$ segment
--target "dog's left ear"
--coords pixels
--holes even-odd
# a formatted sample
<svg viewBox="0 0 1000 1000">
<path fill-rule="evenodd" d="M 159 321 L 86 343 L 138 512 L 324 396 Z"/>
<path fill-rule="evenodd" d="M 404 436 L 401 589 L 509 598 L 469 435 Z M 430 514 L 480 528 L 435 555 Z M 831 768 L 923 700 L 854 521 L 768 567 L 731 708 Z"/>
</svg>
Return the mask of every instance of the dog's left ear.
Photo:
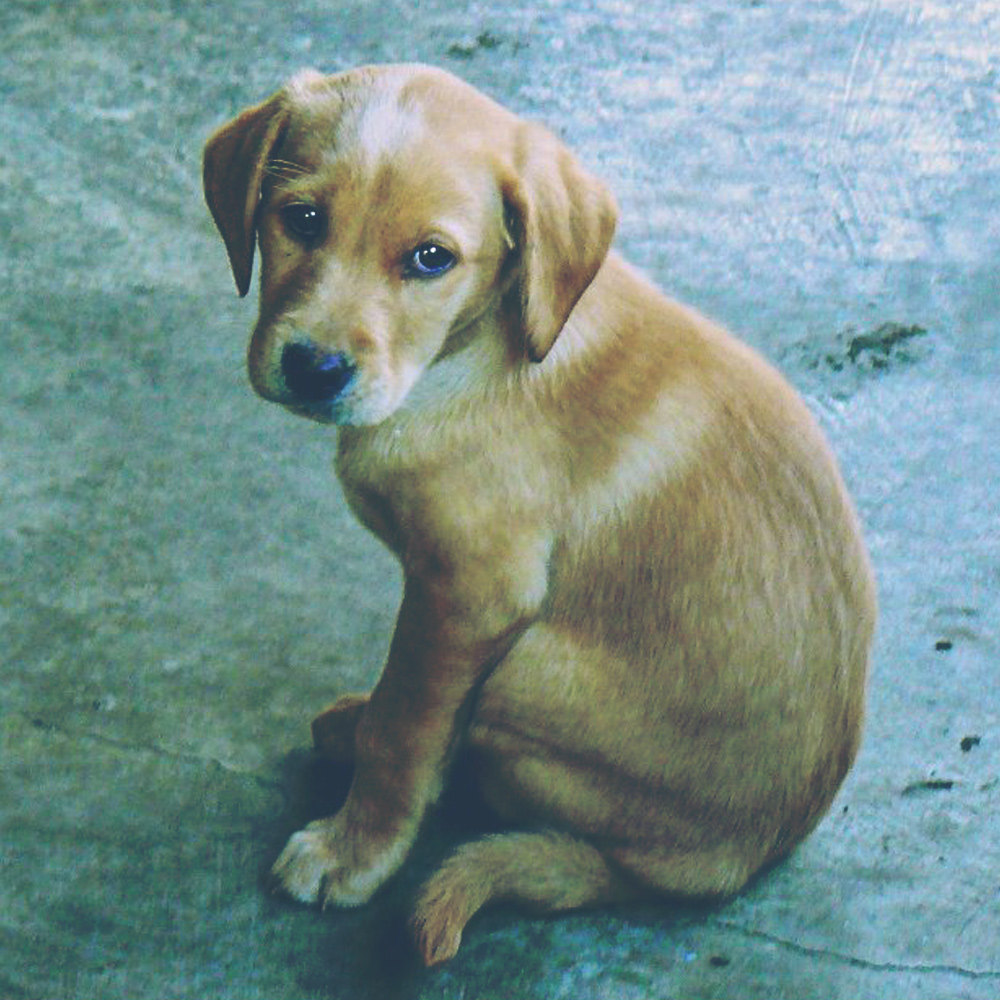
<svg viewBox="0 0 1000 1000">
<path fill-rule="evenodd" d="M 256 216 L 262 181 L 267 162 L 287 123 L 288 114 L 283 95 L 279 93 L 263 103 L 246 110 L 211 136 L 206 145 L 203 162 L 203 177 L 206 202 L 225 243 L 237 288 L 241 297 L 246 295 L 250 286 L 256 237 Z"/>
<path fill-rule="evenodd" d="M 514 159 L 502 181 L 502 190 L 514 242 L 520 257 L 520 276 L 510 292 L 523 327 L 528 357 L 537 362 L 545 358 L 575 305 L 598 271 L 609 249 L 617 221 L 617 208 L 608 188 L 587 172 L 567 147 L 543 127 L 525 122 L 519 128 Z"/>
</svg>

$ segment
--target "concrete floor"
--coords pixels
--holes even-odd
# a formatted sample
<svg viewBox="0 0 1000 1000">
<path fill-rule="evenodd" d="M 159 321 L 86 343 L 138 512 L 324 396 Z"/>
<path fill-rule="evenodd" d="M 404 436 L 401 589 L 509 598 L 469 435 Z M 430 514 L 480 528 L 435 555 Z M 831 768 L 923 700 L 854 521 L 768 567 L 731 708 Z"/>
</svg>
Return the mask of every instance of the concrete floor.
<svg viewBox="0 0 1000 1000">
<path fill-rule="evenodd" d="M 584 0 L 489 3 L 294 0 L 5 2 L 0 7 L 0 728 L 0 999 L 7 1000 L 418 998 L 457 1000 L 634 998 L 986 1000 L 1000 995 L 1000 336 L 1000 9 L 966 0 Z M 387 645 L 400 583 L 394 563 L 349 518 L 330 471 L 331 434 L 255 399 L 244 380 L 243 349 L 254 306 L 235 297 L 222 248 L 200 199 L 199 160 L 204 137 L 235 110 L 272 92 L 294 68 L 417 59 L 449 66 L 516 109 L 553 125 L 616 190 L 623 210 L 618 245 L 670 291 L 722 319 L 781 364 L 824 422 L 857 500 L 880 581 L 882 610 L 865 750 L 828 819 L 794 856 L 729 905 L 709 911 L 664 905 L 540 920 L 503 908 L 476 919 L 456 962 L 426 973 L 413 960 L 402 921 L 421 874 L 477 824 L 456 795 L 431 822 L 410 866 L 364 910 L 323 914 L 267 896 L 260 879 L 288 834 L 344 792 L 344 777 L 319 768 L 307 750 L 310 714 L 338 692 L 372 684 Z"/>
</svg>

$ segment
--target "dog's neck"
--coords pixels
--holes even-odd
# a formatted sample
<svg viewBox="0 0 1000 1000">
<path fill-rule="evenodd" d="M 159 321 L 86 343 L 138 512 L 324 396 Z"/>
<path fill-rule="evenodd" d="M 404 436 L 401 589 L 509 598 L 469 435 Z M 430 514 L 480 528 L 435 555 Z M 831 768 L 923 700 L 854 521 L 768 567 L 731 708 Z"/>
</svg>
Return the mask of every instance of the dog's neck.
<svg viewBox="0 0 1000 1000">
<path fill-rule="evenodd" d="M 398 412 L 403 419 L 410 419 L 450 408 L 484 401 L 502 386 L 510 385 L 517 379 L 519 370 L 531 364 L 525 359 L 518 359 L 512 352 L 494 311 L 489 311 L 461 332 L 423 373 L 406 397 Z"/>
</svg>

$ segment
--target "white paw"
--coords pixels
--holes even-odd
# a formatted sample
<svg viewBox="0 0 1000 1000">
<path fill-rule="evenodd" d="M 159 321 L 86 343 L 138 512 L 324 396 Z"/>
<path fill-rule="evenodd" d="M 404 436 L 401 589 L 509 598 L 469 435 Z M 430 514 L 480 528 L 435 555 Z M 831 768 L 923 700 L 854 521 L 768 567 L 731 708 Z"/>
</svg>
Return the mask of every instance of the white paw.
<svg viewBox="0 0 1000 1000">
<path fill-rule="evenodd" d="M 310 827 L 293 835 L 272 868 L 272 878 L 289 895 L 302 903 L 312 903 L 320 901 L 324 880 L 336 867 L 336 857 L 332 849 L 329 831 Z"/>
<path fill-rule="evenodd" d="M 411 823 L 405 832 L 380 841 L 370 836 L 362 838 L 352 833 L 351 827 L 343 812 L 335 817 L 316 821 L 292 836 L 271 870 L 272 886 L 305 903 L 319 902 L 324 906 L 355 907 L 366 903 L 377 889 L 395 872 L 405 857 L 417 825 Z"/>
</svg>

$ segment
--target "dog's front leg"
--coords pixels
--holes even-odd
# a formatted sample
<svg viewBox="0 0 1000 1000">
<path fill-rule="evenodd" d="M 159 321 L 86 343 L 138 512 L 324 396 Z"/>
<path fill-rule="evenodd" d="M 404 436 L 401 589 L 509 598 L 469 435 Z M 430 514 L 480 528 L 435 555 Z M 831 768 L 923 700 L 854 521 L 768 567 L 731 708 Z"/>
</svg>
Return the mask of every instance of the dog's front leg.
<svg viewBox="0 0 1000 1000">
<path fill-rule="evenodd" d="M 272 870 L 277 885 L 301 901 L 343 906 L 361 905 L 403 863 L 425 811 L 441 790 L 445 769 L 465 723 L 476 688 L 490 668 L 505 654 L 529 620 L 504 600 L 496 601 L 496 579 L 483 600 L 470 600 L 468 591 L 455 580 L 408 579 L 386 667 L 360 717 L 355 740 L 355 773 L 348 799 L 337 816 L 315 822 L 293 836 Z"/>
</svg>

